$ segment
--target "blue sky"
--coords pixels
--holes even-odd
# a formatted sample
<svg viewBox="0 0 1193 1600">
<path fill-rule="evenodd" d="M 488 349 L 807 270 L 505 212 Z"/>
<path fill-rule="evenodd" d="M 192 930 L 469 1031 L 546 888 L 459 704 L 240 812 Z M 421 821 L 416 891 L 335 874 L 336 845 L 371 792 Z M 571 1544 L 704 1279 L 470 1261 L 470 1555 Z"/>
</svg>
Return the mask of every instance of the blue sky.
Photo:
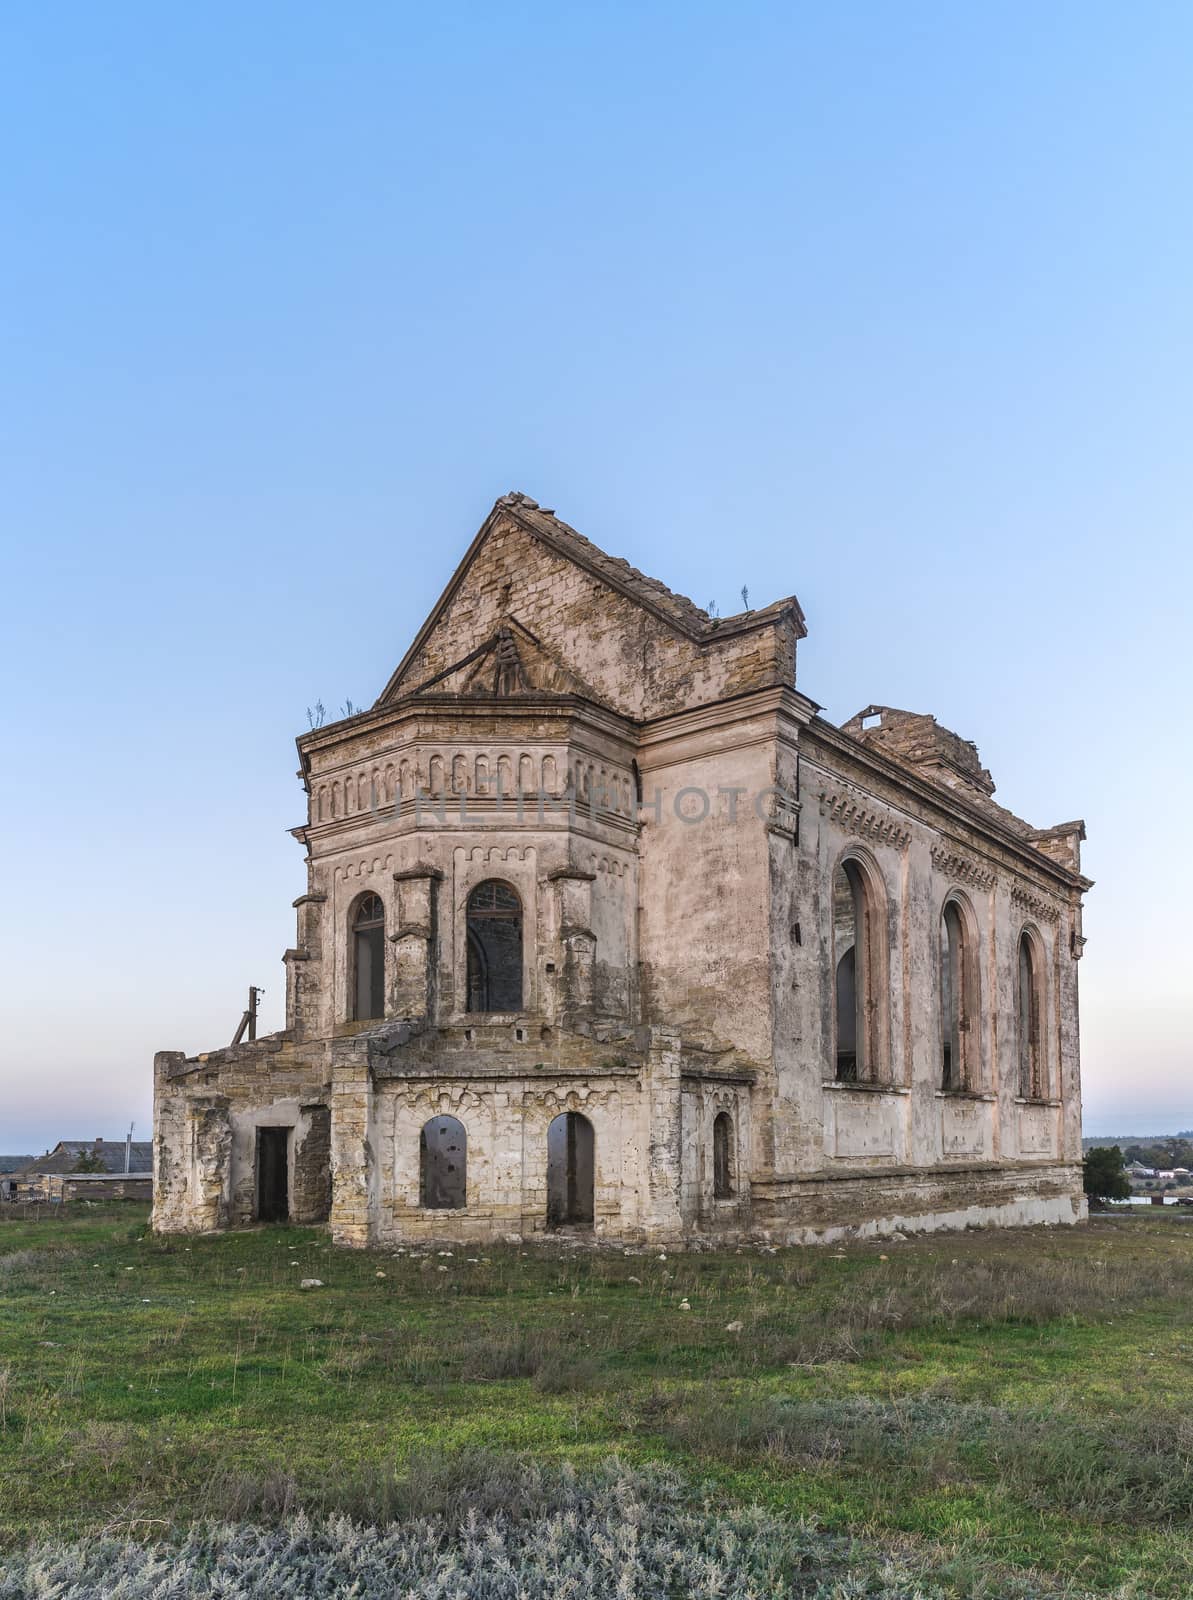
<svg viewBox="0 0 1193 1600">
<path fill-rule="evenodd" d="M 1092 877 L 1082 984 L 1087 1130 L 1191 1128 L 1189 861 L 1181 811 L 1189 782 L 1193 137 L 1188 91 L 1193 15 L 1185 5 L 699 4 L 320 6 L 10 7 L 0 17 L 0 658 L 6 689 L 0 1151 L 149 1125 L 152 1050 L 209 1048 L 230 1039 L 250 980 L 265 985 L 265 1022 L 277 1026 L 303 853 L 286 833 L 304 814 L 292 742 L 311 702 L 375 697 L 497 494 L 524 488 L 608 549 L 722 613 L 795 591 L 809 616 L 799 682 L 839 722 L 872 700 L 926 711 L 978 743 L 1004 803 L 1039 825 L 1084 815 Z"/>
</svg>

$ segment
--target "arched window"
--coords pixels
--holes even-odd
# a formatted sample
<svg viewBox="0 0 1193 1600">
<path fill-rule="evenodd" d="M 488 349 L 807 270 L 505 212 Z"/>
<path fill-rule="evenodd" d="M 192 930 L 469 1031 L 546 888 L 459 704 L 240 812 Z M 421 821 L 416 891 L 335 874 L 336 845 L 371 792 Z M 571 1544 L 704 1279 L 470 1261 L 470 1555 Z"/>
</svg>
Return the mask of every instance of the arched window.
<svg viewBox="0 0 1193 1600">
<path fill-rule="evenodd" d="M 557 1116 L 548 1127 L 547 1200 L 547 1224 L 553 1228 L 568 1226 L 591 1227 L 594 1221 L 594 1131 L 591 1123 L 581 1113 L 569 1111 Z"/>
<path fill-rule="evenodd" d="M 464 1209 L 467 1203 L 466 1164 L 467 1132 L 460 1121 L 450 1116 L 438 1116 L 426 1121 L 420 1133 L 420 1204 L 427 1209 Z"/>
<path fill-rule="evenodd" d="M 977 1036 L 978 1014 L 976 949 L 964 911 L 956 899 L 948 899 L 942 911 L 940 941 L 940 989 L 942 1054 L 940 1087 L 947 1091 L 966 1091 L 978 1086 L 977 1059 Z"/>
<path fill-rule="evenodd" d="M 715 1199 L 731 1199 L 734 1194 L 734 1155 L 733 1122 L 728 1112 L 721 1111 L 715 1118 L 713 1126 L 713 1193 Z"/>
<path fill-rule="evenodd" d="M 864 867 L 852 858 L 839 864 L 833 878 L 833 960 L 835 1011 L 835 1077 L 841 1082 L 880 1082 L 887 1076 L 883 1044 L 881 1003 L 884 991 L 885 951 L 882 939 L 883 919 L 878 895 Z"/>
<path fill-rule="evenodd" d="M 377 894 L 365 894 L 357 904 L 352 922 L 352 952 L 353 1016 L 355 1020 L 382 1019 L 385 1013 L 385 947 L 384 908 Z"/>
<path fill-rule="evenodd" d="M 467 958 L 467 1010 L 471 1012 L 517 1012 L 523 1008 L 522 908 L 518 895 L 510 885 L 498 880 L 486 880 L 474 888 L 468 898 L 466 920 Z"/>
<path fill-rule="evenodd" d="M 1030 934 L 1025 930 L 1019 935 L 1016 989 L 1017 1008 L 1018 1090 L 1020 1096 L 1027 1099 L 1043 1098 L 1045 1094 L 1041 1030 L 1042 1004 L 1042 969 Z"/>
</svg>

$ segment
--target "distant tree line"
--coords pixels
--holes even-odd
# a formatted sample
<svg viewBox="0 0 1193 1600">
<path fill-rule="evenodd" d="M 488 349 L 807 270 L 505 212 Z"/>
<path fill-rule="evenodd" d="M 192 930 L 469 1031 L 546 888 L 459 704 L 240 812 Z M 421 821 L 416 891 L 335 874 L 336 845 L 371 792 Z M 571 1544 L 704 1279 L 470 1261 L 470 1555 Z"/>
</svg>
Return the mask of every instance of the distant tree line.
<svg viewBox="0 0 1193 1600">
<path fill-rule="evenodd" d="M 1126 1145 L 1123 1154 L 1125 1163 L 1137 1162 L 1152 1168 L 1167 1169 L 1178 1167 L 1193 1168 L 1193 1139 L 1179 1136 L 1151 1142 L 1134 1142 Z"/>
</svg>

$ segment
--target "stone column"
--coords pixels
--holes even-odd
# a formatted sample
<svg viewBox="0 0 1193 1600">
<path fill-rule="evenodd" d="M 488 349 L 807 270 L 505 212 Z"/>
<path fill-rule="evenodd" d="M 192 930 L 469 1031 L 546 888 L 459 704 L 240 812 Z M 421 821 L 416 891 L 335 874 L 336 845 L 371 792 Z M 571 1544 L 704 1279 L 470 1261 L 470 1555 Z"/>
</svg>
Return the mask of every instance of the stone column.
<svg viewBox="0 0 1193 1600">
<path fill-rule="evenodd" d="M 202 1232 L 215 1231 L 228 1226 L 230 1209 L 232 1132 L 228 1098 L 218 1094 L 195 1099 L 188 1106 L 192 1138 L 191 1202 L 187 1228 Z"/>
<path fill-rule="evenodd" d="M 433 1020 L 436 1009 L 435 975 L 438 938 L 438 893 L 443 874 L 439 869 L 428 866 L 418 866 L 394 875 L 398 909 L 397 925 L 390 937 L 394 947 L 394 981 L 392 1015 L 405 1020 Z"/>
<path fill-rule="evenodd" d="M 593 979 L 597 941 L 592 928 L 592 886 L 595 880 L 595 874 L 573 867 L 567 867 L 552 872 L 548 876 L 556 891 L 556 923 L 560 948 L 561 985 L 558 994 L 558 1019 L 564 1028 L 574 1028 L 591 1020 L 593 1003 Z"/>
<path fill-rule="evenodd" d="M 679 1240 L 682 1235 L 681 1197 L 682 1157 L 681 1056 L 679 1033 L 660 1027 L 645 1028 L 647 1107 L 647 1178 L 643 1209 L 643 1224 L 647 1237 L 653 1241 Z"/>
<path fill-rule="evenodd" d="M 297 914 L 296 946 L 285 952 L 283 959 L 286 971 L 286 1028 L 296 1039 L 306 1037 L 318 1031 L 319 980 L 322 951 L 322 918 L 326 895 L 309 892 L 292 902 Z"/>
<path fill-rule="evenodd" d="M 182 1068 L 186 1056 L 180 1051 L 162 1051 L 154 1055 L 154 1170 L 152 1228 L 159 1232 L 177 1231 L 188 1227 L 187 1198 L 189 1174 L 189 1132 L 187 1125 L 185 1096 L 181 1088 L 172 1084 L 171 1075 Z"/>
<path fill-rule="evenodd" d="M 371 1085 L 366 1045 L 355 1048 L 333 1063 L 331 1091 L 331 1185 L 330 1232 L 335 1243 L 363 1248 L 369 1242 L 373 1155 L 368 1137 Z"/>
</svg>

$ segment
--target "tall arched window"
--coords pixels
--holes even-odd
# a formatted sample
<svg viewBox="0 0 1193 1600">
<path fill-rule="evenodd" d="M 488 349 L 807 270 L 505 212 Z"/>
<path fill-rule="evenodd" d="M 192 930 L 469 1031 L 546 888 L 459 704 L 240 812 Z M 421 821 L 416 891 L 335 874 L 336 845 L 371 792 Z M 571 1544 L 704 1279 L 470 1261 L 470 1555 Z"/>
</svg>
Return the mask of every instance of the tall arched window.
<svg viewBox="0 0 1193 1600">
<path fill-rule="evenodd" d="M 722 1111 L 715 1118 L 713 1125 L 713 1193 L 715 1199 L 731 1199 L 734 1194 L 734 1155 L 733 1122 L 729 1113 Z"/>
<path fill-rule="evenodd" d="M 498 880 L 486 880 L 474 888 L 468 897 L 466 919 L 467 957 L 467 1009 L 471 1012 L 516 1012 L 522 1009 L 523 997 L 522 907 L 519 897 L 510 885 Z"/>
<path fill-rule="evenodd" d="M 467 1203 L 466 1156 L 467 1136 L 463 1124 L 452 1116 L 438 1116 L 426 1121 L 420 1133 L 420 1204 L 427 1209 L 464 1209 Z"/>
<path fill-rule="evenodd" d="M 942 911 L 940 941 L 940 992 L 942 1055 L 941 1066 L 941 1088 L 947 1091 L 964 1091 L 978 1087 L 977 1056 L 978 1013 L 976 948 L 963 908 L 956 899 L 948 899 Z"/>
<path fill-rule="evenodd" d="M 1018 1091 L 1020 1096 L 1029 1099 L 1043 1098 L 1045 1094 L 1041 1029 L 1042 1005 L 1042 969 L 1030 934 L 1025 930 L 1019 935 L 1016 992 L 1017 1005 Z"/>
<path fill-rule="evenodd" d="M 352 922 L 353 1016 L 355 1020 L 383 1019 L 385 1012 L 385 947 L 384 908 L 377 894 L 366 894 L 357 904 Z"/>
<path fill-rule="evenodd" d="M 833 959 L 835 1011 L 835 1077 L 841 1082 L 880 1082 L 886 1078 L 881 1008 L 884 990 L 885 954 L 880 898 L 867 872 L 859 862 L 849 858 L 837 866 L 833 879 Z"/>
</svg>

